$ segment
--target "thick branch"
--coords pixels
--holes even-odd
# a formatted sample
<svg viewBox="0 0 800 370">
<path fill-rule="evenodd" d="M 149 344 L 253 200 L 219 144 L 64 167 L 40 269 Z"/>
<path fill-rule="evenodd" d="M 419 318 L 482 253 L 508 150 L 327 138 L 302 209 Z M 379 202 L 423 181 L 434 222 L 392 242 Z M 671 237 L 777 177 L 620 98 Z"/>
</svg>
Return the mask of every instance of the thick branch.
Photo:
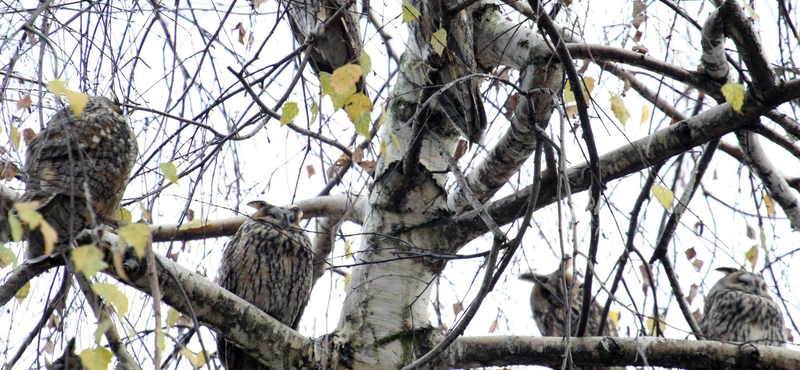
<svg viewBox="0 0 800 370">
<path fill-rule="evenodd" d="M 749 122 L 766 113 L 775 106 L 800 97 L 800 80 L 793 80 L 783 85 L 781 90 L 769 99 L 769 104 L 757 103 L 747 97 L 741 114 L 737 113 L 727 104 L 719 105 L 697 115 L 663 129 L 604 155 L 600 159 L 603 181 L 609 181 L 620 178 L 643 169 L 654 163 L 660 163 L 673 156 L 731 132 L 745 128 Z M 474 212 L 467 212 L 447 227 L 448 237 L 453 245 L 459 245 L 485 233 L 486 229 Z M 516 211 L 524 205 L 531 187 L 526 188 L 493 203 L 488 210 L 498 223 L 507 224 L 519 217 Z M 567 170 L 573 193 L 587 189 L 590 183 L 584 175 L 589 167 L 584 163 Z M 549 179 L 544 182 L 537 207 L 541 208 L 557 201 L 555 180 Z"/>
<path fill-rule="evenodd" d="M 584 338 L 571 338 L 569 350 L 575 366 L 595 366 L 599 365 L 616 366 L 625 365 L 671 367 L 694 370 L 729 370 L 740 369 L 761 370 L 796 369 L 800 368 L 800 352 L 782 348 L 750 345 L 736 345 L 710 341 L 679 340 L 649 337 L 629 338 L 611 338 L 588 337 Z M 563 354 L 566 350 L 564 338 L 556 337 L 489 336 L 485 337 L 467 337 L 461 338 L 451 345 L 437 369 L 521 365 L 540 365 L 560 368 Z"/>
</svg>

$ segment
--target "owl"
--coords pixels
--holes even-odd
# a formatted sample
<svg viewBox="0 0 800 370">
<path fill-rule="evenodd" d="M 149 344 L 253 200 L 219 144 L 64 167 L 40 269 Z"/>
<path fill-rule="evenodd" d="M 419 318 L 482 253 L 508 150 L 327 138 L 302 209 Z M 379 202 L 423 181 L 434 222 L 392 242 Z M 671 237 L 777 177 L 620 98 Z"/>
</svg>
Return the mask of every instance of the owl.
<svg viewBox="0 0 800 370">
<path fill-rule="evenodd" d="M 488 124 L 487 118 L 479 88 L 479 80 L 474 78 L 459 79 L 477 72 L 478 66 L 474 53 L 474 46 L 473 21 L 470 15 L 477 4 L 457 13 L 445 15 L 442 23 L 447 32 L 447 45 L 443 52 L 441 60 L 442 65 L 439 70 L 437 83 L 443 85 L 457 81 L 439 96 L 438 105 L 455 128 L 472 144 L 481 144 Z M 448 9 L 456 6 L 460 2 L 453 0 L 443 2 Z"/>
<path fill-rule="evenodd" d="M 578 327 L 582 298 L 582 283 L 569 272 L 570 263 L 569 259 L 564 265 L 564 276 L 559 269 L 547 275 L 542 275 L 534 273 L 525 273 L 520 275 L 520 279 L 533 282 L 534 286 L 531 293 L 530 302 L 534 319 L 543 336 L 554 336 L 561 337 L 566 335 L 565 327 L 567 320 L 566 300 L 570 301 L 571 318 L 570 335 L 575 336 Z M 587 336 L 595 336 L 597 332 L 603 307 L 597 301 L 592 301 L 589 311 L 589 318 L 587 324 Z M 612 320 L 607 320 L 603 332 L 603 336 L 619 336 Z M 566 296 L 564 283 L 571 288 L 571 297 Z M 596 369 L 621 370 L 625 367 L 603 367 Z M 584 370 L 588 370 L 593 368 L 581 368 Z"/>
<path fill-rule="evenodd" d="M 363 47 L 358 20 L 359 14 L 356 10 L 355 2 L 342 11 L 341 17 L 319 28 L 317 33 L 312 32 L 332 15 L 337 12 L 346 1 L 334 0 L 322 0 L 320 8 L 309 2 L 307 3 L 282 2 L 287 8 L 289 15 L 288 20 L 295 39 L 299 44 L 303 44 L 310 35 L 314 34 L 316 39 L 310 54 L 309 62 L 312 69 L 318 76 L 320 72 L 333 73 L 334 70 L 349 63 L 360 63 L 361 51 Z M 363 77 L 356 86 L 358 91 L 365 93 Z M 257 3 L 251 0 L 251 5 Z"/>
<path fill-rule="evenodd" d="M 47 127 L 29 141 L 24 166 L 26 190 L 19 202 L 39 202 L 38 210 L 46 221 L 54 228 L 58 235 L 57 251 L 64 250 L 77 233 L 97 222 L 110 221 L 114 219 L 138 153 L 137 141 L 121 108 L 105 97 L 90 97 L 80 116 L 76 116 L 70 106 L 58 111 L 49 121 Z M 42 234 L 36 229 L 29 232 L 29 246 L 26 254 L 29 259 L 44 254 L 44 242 Z"/>
<path fill-rule="evenodd" d="M 61 357 L 55 361 L 51 364 L 46 364 L 47 370 L 85 370 L 85 368 L 80 357 L 75 354 L 75 338 L 71 338 L 68 342 Z"/>
<path fill-rule="evenodd" d="M 778 305 L 769 294 L 767 285 L 761 276 L 735 268 L 717 268 L 726 275 L 715 283 L 705 300 L 704 315 L 701 325 L 701 329 L 706 339 L 729 342 L 749 343 L 784 347 L 786 340 L 784 334 L 784 320 Z"/>
<path fill-rule="evenodd" d="M 225 288 L 291 328 L 297 329 L 301 317 L 310 295 L 312 286 L 312 268 L 313 256 L 310 239 L 298 224 L 303 214 L 299 207 L 293 206 L 286 208 L 274 206 L 264 201 L 254 201 L 247 204 L 257 209 L 254 215 L 244 223 L 228 243 L 223 252 L 223 256 L 219 270 L 219 284 Z M 266 369 L 260 363 L 220 335 L 218 339 L 218 355 L 227 370 Z"/>
</svg>

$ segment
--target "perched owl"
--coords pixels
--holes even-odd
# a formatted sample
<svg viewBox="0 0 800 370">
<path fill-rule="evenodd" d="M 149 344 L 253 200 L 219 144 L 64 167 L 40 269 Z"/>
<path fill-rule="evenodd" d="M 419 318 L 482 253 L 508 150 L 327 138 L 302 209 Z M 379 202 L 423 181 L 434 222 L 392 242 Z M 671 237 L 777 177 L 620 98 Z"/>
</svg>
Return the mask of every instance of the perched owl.
<svg viewBox="0 0 800 370">
<path fill-rule="evenodd" d="M 55 361 L 51 364 L 46 365 L 47 370 L 85 370 L 85 369 L 79 356 L 75 354 L 75 338 L 71 338 L 68 342 L 61 357 Z"/>
<path fill-rule="evenodd" d="M 274 206 L 262 201 L 255 201 L 247 204 L 257 209 L 251 219 L 245 221 L 225 247 L 219 271 L 219 284 L 291 328 L 296 329 L 309 298 L 312 286 L 312 266 L 313 258 L 311 242 L 299 224 L 303 212 L 296 205 L 286 208 Z M 227 370 L 265 369 L 256 360 L 239 349 L 220 335 L 218 339 L 218 355 Z"/>
<path fill-rule="evenodd" d="M 475 78 L 468 78 L 456 82 L 439 96 L 439 106 L 456 129 L 471 143 L 481 144 L 488 125 L 488 121 L 479 88 L 480 80 Z M 444 85 L 477 72 L 478 67 L 474 53 L 474 46 L 473 21 L 470 15 L 475 7 L 480 5 L 476 4 L 458 13 L 445 15 L 442 23 L 447 32 L 447 42 L 442 57 L 438 84 Z M 457 5 L 459 1 L 452 0 L 443 2 L 449 8 Z"/>
<path fill-rule="evenodd" d="M 61 110 L 49 120 L 47 127 L 29 141 L 24 169 L 25 174 L 26 190 L 19 202 L 39 201 L 38 210 L 58 234 L 57 252 L 67 246 L 77 233 L 97 222 L 113 220 L 118 208 L 138 153 L 137 141 L 120 107 L 103 97 L 90 97 L 81 115 L 77 117 L 69 106 Z M 33 258 L 44 254 L 43 235 L 36 229 L 29 232 L 29 246 L 26 258 Z"/>
<path fill-rule="evenodd" d="M 569 299 L 571 312 L 571 324 L 570 335 L 575 336 L 578 327 L 582 298 L 582 283 L 569 272 L 570 263 L 569 259 L 564 265 L 565 274 L 562 276 L 560 268 L 548 275 L 542 275 L 534 273 L 525 273 L 520 275 L 520 279 L 530 281 L 535 284 L 531 292 L 530 303 L 534 319 L 543 336 L 566 336 L 565 326 L 567 318 L 565 299 Z M 590 307 L 586 336 L 596 336 L 603 307 L 597 302 L 593 301 Z M 603 336 L 619 336 L 612 320 L 606 320 Z M 565 281 L 567 287 L 571 287 L 571 297 L 567 298 L 564 285 Z M 599 367 L 595 369 L 605 369 L 609 370 L 624 369 L 624 367 Z M 583 370 L 594 369 L 584 367 Z"/>
<path fill-rule="evenodd" d="M 351 6 L 343 10 L 342 15 L 337 19 L 320 28 L 309 61 L 311 67 L 317 75 L 321 72 L 333 73 L 334 70 L 349 63 L 360 64 L 361 51 L 363 47 L 358 20 L 359 15 L 354 2 Z M 320 8 L 309 2 L 300 3 L 290 2 L 281 2 L 288 8 L 288 20 L 296 41 L 302 45 L 316 28 L 339 10 L 346 1 L 334 0 L 322 0 Z M 363 78 L 357 83 L 357 91 L 365 93 Z"/>
<path fill-rule="evenodd" d="M 717 281 L 706 298 L 701 329 L 706 339 L 729 342 L 746 342 L 755 344 L 785 347 L 784 320 L 778 305 L 770 296 L 767 285 L 761 276 L 734 268 L 717 268 L 727 276 Z"/>
<path fill-rule="evenodd" d="M 567 273 L 562 277 L 560 268 L 548 275 L 543 275 L 532 273 L 523 273 L 519 278 L 535 283 L 531 293 L 530 302 L 534 318 L 543 336 L 564 336 L 566 316 L 565 292 L 563 283 L 564 279 L 568 287 L 572 285 L 572 295 L 569 299 L 572 312 L 571 319 L 572 320 L 570 333 L 574 336 L 577 331 L 582 299 L 582 283 L 569 272 L 569 262 L 567 262 L 564 269 Z M 587 325 L 587 336 L 596 335 L 602 309 L 601 305 L 594 300 L 589 311 L 590 316 Z M 607 320 L 602 335 L 611 336 L 617 336 L 617 332 L 611 321 Z"/>
</svg>

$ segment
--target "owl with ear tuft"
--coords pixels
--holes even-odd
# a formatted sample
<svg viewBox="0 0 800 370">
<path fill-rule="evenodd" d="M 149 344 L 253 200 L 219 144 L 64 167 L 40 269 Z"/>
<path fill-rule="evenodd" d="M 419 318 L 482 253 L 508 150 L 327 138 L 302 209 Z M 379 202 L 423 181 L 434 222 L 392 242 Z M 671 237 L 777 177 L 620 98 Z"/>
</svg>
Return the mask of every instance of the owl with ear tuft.
<svg viewBox="0 0 800 370">
<path fill-rule="evenodd" d="M 704 316 L 701 325 L 701 329 L 706 339 L 727 342 L 750 343 L 763 345 L 784 347 L 786 342 L 784 328 L 784 321 L 780 308 L 770 295 L 764 279 L 759 275 L 736 268 L 720 268 L 716 269 L 726 275 L 717 281 L 711 289 L 705 301 Z"/>
<path fill-rule="evenodd" d="M 283 207 L 275 206 L 263 201 L 254 201 L 247 204 L 257 210 L 239 229 L 225 247 L 219 270 L 219 281 L 220 285 L 289 327 L 296 330 L 310 296 L 313 278 L 312 273 L 313 252 L 310 240 L 299 224 L 303 213 L 298 206 Z M 218 353 L 221 361 L 227 370 L 266 370 L 264 366 L 220 334 L 218 338 Z"/>
</svg>

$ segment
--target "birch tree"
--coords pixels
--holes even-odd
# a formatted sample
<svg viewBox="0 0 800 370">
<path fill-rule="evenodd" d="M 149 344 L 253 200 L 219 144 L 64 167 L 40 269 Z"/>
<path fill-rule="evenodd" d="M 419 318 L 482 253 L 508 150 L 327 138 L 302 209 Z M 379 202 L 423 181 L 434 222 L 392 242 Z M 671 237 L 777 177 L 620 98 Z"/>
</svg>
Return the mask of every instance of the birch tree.
<svg viewBox="0 0 800 370">
<path fill-rule="evenodd" d="M 38 2 L 15 4 L 4 11 L 0 100 L 4 119 L 2 199 L 5 213 L 22 190 L 23 136 L 37 133 L 60 103 L 47 89 L 47 80 L 64 79 L 74 91 L 115 97 L 122 103 L 139 139 L 140 155 L 118 218 L 144 219 L 146 258 L 119 252 L 124 243 L 115 232 L 87 231 L 73 245 L 96 241 L 106 265 L 95 278 L 63 273 L 75 267 L 72 254 L 53 255 L 21 263 L 25 243 L 10 242 L 0 250 L 5 275 L 0 294 L 10 333 L 4 337 L 6 366 L 39 368 L 59 354 L 61 338 L 81 337 L 80 349 L 110 351 L 123 369 L 217 366 L 213 333 L 221 332 L 264 364 L 274 369 L 433 369 L 531 365 L 565 368 L 596 365 L 673 367 L 691 369 L 798 369 L 800 356 L 795 349 L 705 341 L 698 327 L 700 293 L 717 278 L 710 271 L 732 261 L 764 273 L 794 335 L 797 299 L 787 279 L 800 228 L 800 126 L 797 119 L 800 85 L 794 60 L 798 46 L 797 11 L 790 2 L 749 5 L 734 1 L 609 3 L 616 19 L 599 19 L 610 11 L 602 3 L 426 0 L 384 4 L 311 0 L 246 4 Z M 223 244 L 248 216 L 238 205 L 257 197 L 302 207 L 314 245 L 314 296 L 329 294 L 335 282 L 344 285 L 334 329 L 311 336 L 290 329 L 213 282 Z M 508 291 L 519 270 L 552 271 L 542 254 L 546 243 L 557 260 L 571 259 L 584 284 L 578 332 L 564 338 L 530 335 L 530 312 L 506 319 L 510 328 L 487 336 L 465 335 L 490 297 L 503 291 L 527 303 L 528 292 Z M 470 144 L 454 124 L 453 110 L 467 116 L 470 104 L 448 105 L 471 84 L 479 87 L 489 124 L 483 143 Z M 343 27 L 361 38 L 345 46 L 358 55 L 330 74 L 312 62 L 317 54 L 337 52 L 328 45 L 333 27 Z M 628 332 L 611 339 L 586 331 L 586 312 L 594 299 L 605 305 L 607 321 L 625 313 Z M 445 324 L 438 282 L 450 275 L 468 292 Z M 141 312 L 120 314 L 121 303 L 89 287 L 110 282 Z M 707 187 L 715 181 L 729 181 L 737 199 L 718 199 Z M 303 322 L 323 321 L 325 308 L 310 307 Z M 726 245 L 739 237 L 748 246 L 747 253 Z M 733 230 L 730 219 L 743 220 L 744 227 Z M 69 294 L 65 308 L 53 303 Z M 476 262 L 463 271 L 462 259 Z"/>
</svg>

